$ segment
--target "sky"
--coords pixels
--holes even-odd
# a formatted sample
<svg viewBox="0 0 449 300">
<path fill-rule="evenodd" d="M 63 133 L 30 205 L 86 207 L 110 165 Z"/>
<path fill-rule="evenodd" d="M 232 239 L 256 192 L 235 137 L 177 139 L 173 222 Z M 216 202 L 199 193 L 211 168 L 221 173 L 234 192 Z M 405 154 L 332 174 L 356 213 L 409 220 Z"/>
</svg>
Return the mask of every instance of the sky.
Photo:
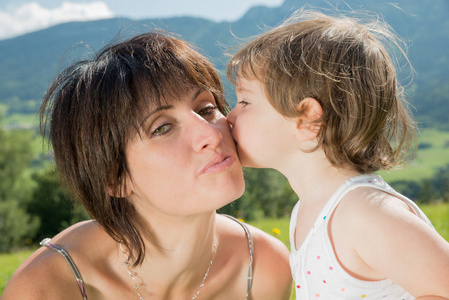
<svg viewBox="0 0 449 300">
<path fill-rule="evenodd" d="M 57 24 L 72 21 L 83 21 L 117 17 L 126 17 L 134 19 L 159 18 L 178 16 L 190 16 L 201 17 L 215 21 L 235 21 L 244 15 L 250 7 L 261 5 L 272 7 L 281 6 L 283 0 L 69 0 L 65 1 L 55 0 L 0 0 L 0 40 L 10 38 L 34 31 L 50 27 Z"/>
</svg>

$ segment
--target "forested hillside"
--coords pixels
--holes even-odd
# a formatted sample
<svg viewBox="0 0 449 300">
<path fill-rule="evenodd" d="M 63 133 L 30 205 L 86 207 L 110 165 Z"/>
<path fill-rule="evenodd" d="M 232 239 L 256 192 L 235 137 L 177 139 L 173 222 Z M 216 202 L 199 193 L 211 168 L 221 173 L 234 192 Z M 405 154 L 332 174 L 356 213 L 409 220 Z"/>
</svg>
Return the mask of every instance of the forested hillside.
<svg viewBox="0 0 449 300">
<path fill-rule="evenodd" d="M 408 87 L 409 99 L 415 105 L 419 119 L 424 122 L 421 126 L 435 126 L 449 128 L 449 48 L 449 1 L 445 0 L 411 1 L 401 0 L 391 4 L 384 0 L 378 1 L 361 0 L 333 1 L 312 0 L 310 1 L 286 0 L 282 6 L 274 8 L 254 7 L 242 18 L 234 22 L 224 22 L 218 23 L 203 19 L 183 17 L 164 19 L 134 20 L 119 18 L 97 21 L 68 23 L 0 42 L 0 104 L 5 115 L 16 113 L 35 113 L 46 88 L 59 69 L 73 60 L 89 56 L 96 50 L 113 40 L 128 36 L 134 33 L 156 27 L 176 33 L 185 39 L 193 43 L 212 59 L 218 69 L 223 70 L 226 63 L 225 52 L 238 43 L 240 38 L 246 38 L 259 32 L 265 25 L 270 26 L 276 25 L 296 9 L 306 5 L 313 8 L 337 9 L 343 11 L 364 11 L 373 12 L 384 18 L 408 44 L 408 54 L 415 71 L 414 81 Z M 404 84 L 410 83 L 410 68 L 404 68 L 401 78 Z M 233 101 L 232 87 L 227 85 L 229 99 Z M 406 65 L 404 60 L 399 60 L 399 65 Z"/>
</svg>

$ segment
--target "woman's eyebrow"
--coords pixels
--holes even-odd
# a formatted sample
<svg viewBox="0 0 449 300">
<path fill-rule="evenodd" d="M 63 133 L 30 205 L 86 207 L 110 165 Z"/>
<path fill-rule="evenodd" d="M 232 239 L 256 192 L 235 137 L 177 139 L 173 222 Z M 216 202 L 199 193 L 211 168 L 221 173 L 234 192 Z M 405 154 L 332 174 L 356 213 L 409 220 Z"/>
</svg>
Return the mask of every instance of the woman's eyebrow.
<svg viewBox="0 0 449 300">
<path fill-rule="evenodd" d="M 173 105 L 162 105 L 164 106 L 160 106 L 153 110 L 149 112 L 147 116 L 143 118 L 142 123 L 141 121 L 140 127 L 143 127 L 144 123 L 153 115 L 161 111 L 172 109 L 173 109 Z"/>
<path fill-rule="evenodd" d="M 199 89 L 199 87 L 193 96 L 191 100 L 192 101 L 196 100 L 201 93 L 206 91 L 207 90 Z"/>
</svg>

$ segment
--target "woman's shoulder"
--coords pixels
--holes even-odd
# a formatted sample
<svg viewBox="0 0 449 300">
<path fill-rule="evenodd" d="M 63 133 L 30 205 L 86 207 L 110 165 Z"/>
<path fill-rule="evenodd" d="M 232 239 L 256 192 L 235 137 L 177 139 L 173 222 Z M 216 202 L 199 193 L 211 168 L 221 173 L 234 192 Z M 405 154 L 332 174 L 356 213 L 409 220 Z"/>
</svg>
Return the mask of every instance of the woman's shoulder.
<svg viewBox="0 0 449 300">
<path fill-rule="evenodd" d="M 249 224 L 243 223 L 249 231 L 252 241 L 254 252 L 253 271 L 253 280 L 251 292 L 253 299 L 289 299 L 292 285 L 292 280 L 289 263 L 289 250 L 280 240 Z M 222 226 L 226 226 L 227 231 L 233 244 L 238 245 L 244 244 L 249 253 L 248 237 L 242 228 L 242 225 L 233 220 L 223 216 L 219 216 L 220 221 L 217 223 L 218 227 Z"/>
<path fill-rule="evenodd" d="M 2 295 L 2 300 L 17 299 L 72 299 L 80 299 L 80 290 L 76 279 L 69 265 L 64 256 L 57 252 L 46 247 L 41 247 L 22 263 L 10 279 Z M 51 243 L 65 250 L 70 255 L 77 266 L 82 265 L 84 267 L 83 256 L 90 256 L 92 252 L 88 250 L 84 239 L 91 240 L 95 236 L 99 237 L 103 235 L 101 228 L 93 221 L 86 221 L 74 225 L 63 231 L 51 239 Z"/>
<path fill-rule="evenodd" d="M 256 249 L 259 255 L 267 253 L 272 254 L 277 254 L 284 258 L 288 258 L 289 252 L 287 248 L 280 240 L 256 227 L 244 222 L 243 220 L 238 219 L 224 215 L 217 215 L 217 227 L 219 230 L 221 236 L 231 240 L 236 245 L 244 244 L 248 249 L 249 243 L 253 244 L 253 248 Z"/>
<path fill-rule="evenodd" d="M 28 299 L 32 300 L 45 299 L 69 299 L 74 295 L 78 296 L 76 299 L 79 299 L 79 289 L 73 274 L 71 274 L 70 268 L 64 260 L 63 256 L 53 251 L 44 248 L 40 248 L 29 257 L 15 272 L 8 282 L 2 296 L 1 300 L 18 299 Z"/>
<path fill-rule="evenodd" d="M 253 237 L 254 243 L 254 274 L 252 294 L 254 299 L 290 299 L 290 296 L 292 288 L 292 277 L 289 262 L 289 249 L 280 240 L 251 225 L 247 225 Z"/>
</svg>

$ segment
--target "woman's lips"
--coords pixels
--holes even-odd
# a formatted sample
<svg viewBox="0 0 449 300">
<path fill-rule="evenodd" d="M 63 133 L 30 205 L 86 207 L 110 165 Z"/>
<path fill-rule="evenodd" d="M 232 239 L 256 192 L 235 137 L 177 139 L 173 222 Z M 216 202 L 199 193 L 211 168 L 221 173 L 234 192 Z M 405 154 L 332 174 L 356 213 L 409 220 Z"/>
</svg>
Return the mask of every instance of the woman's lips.
<svg viewBox="0 0 449 300">
<path fill-rule="evenodd" d="M 227 154 L 222 153 L 214 156 L 201 171 L 199 175 L 214 173 L 220 172 L 227 169 L 233 165 L 236 159 L 234 156 Z"/>
</svg>

